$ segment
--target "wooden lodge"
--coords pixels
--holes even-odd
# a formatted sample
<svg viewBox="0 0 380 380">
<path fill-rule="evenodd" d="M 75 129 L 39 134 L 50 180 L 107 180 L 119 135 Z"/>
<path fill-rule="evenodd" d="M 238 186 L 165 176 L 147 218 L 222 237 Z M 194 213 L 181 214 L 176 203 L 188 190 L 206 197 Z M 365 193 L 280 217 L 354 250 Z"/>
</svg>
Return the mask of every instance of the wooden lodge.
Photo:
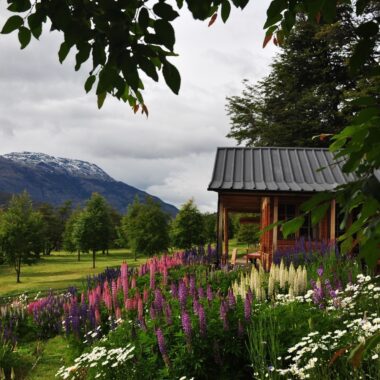
<svg viewBox="0 0 380 380">
<path fill-rule="evenodd" d="M 258 214 L 259 218 L 242 218 L 241 223 L 259 223 L 261 230 L 279 220 L 287 220 L 297 216 L 301 204 L 317 192 L 333 190 L 336 186 L 350 182 L 354 178 L 343 173 L 339 164 L 335 163 L 332 155 L 327 149 L 319 148 L 238 148 L 218 148 L 212 178 L 208 190 L 218 192 L 217 243 L 217 252 L 223 263 L 228 262 L 228 214 L 233 212 Z M 280 228 L 276 227 L 263 233 L 260 238 L 260 249 L 257 254 L 266 265 L 270 265 L 273 253 L 294 246 L 297 240 L 302 236 L 313 241 L 334 241 L 336 236 L 336 206 L 333 200 L 327 213 L 318 225 L 312 227 L 311 220 L 306 221 L 299 231 L 286 239 L 282 235 Z"/>
</svg>

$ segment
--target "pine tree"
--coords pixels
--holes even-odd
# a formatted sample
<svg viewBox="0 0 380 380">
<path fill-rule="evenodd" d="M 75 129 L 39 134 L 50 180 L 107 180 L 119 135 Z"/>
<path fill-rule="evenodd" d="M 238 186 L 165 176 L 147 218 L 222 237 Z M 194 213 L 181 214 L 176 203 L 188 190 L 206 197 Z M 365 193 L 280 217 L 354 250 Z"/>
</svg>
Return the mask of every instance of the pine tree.
<svg viewBox="0 0 380 380">
<path fill-rule="evenodd" d="M 273 64 L 271 73 L 254 86 L 245 80 L 242 96 L 227 97 L 227 112 L 231 119 L 231 131 L 227 136 L 236 139 L 239 144 L 244 143 L 249 146 L 328 146 L 328 140 L 313 139 L 313 136 L 336 133 L 342 130 L 350 118 L 350 114 L 343 111 L 345 93 L 355 88 L 357 82 L 350 75 L 346 61 L 355 40 L 354 26 L 351 9 L 347 6 L 341 6 L 338 20 L 334 25 L 312 24 L 301 18 L 282 48 L 282 52 L 278 55 Z"/>
</svg>

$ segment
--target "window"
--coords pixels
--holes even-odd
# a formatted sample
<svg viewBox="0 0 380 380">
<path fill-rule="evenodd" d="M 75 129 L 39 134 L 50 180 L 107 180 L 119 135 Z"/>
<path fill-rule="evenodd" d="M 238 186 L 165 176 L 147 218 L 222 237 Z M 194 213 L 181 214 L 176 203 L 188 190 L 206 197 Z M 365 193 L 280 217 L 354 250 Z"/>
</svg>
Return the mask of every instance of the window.
<svg viewBox="0 0 380 380">
<path fill-rule="evenodd" d="M 285 221 L 289 220 L 295 217 L 296 215 L 296 206 L 293 204 L 279 204 L 278 211 L 278 220 Z M 278 237 L 280 240 L 284 240 L 284 237 L 280 228 Z M 292 235 L 288 235 L 287 240 L 294 240 L 295 238 L 295 234 L 290 234 Z"/>
</svg>

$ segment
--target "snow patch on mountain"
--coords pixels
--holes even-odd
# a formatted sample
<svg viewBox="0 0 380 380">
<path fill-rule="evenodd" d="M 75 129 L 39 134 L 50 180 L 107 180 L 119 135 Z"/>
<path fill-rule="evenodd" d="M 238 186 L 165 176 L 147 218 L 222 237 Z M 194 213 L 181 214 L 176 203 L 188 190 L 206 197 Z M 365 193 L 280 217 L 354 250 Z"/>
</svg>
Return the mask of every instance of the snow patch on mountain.
<svg viewBox="0 0 380 380">
<path fill-rule="evenodd" d="M 51 173 L 57 172 L 79 177 L 101 179 L 107 181 L 113 181 L 115 180 L 96 165 L 85 161 L 51 156 L 43 153 L 25 152 L 13 152 L 2 156 L 6 159 L 32 167 L 36 167 Z"/>
</svg>

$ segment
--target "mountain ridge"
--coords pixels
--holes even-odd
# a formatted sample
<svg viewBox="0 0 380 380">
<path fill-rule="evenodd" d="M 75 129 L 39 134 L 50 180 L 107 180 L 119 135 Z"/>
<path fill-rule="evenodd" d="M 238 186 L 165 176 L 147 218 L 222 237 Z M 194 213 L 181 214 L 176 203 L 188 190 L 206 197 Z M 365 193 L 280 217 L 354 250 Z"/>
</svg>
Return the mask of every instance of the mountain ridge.
<svg viewBox="0 0 380 380">
<path fill-rule="evenodd" d="M 14 152 L 0 156 L 0 193 L 9 194 L 19 193 L 25 190 L 30 194 L 32 199 L 37 202 L 46 202 L 57 206 L 67 200 L 72 200 L 75 205 L 83 205 L 90 197 L 93 192 L 97 192 L 105 197 L 110 204 L 121 213 L 125 212 L 129 204 L 133 202 L 136 196 L 143 202 L 147 197 L 151 197 L 159 203 L 165 211 L 174 216 L 179 211 L 176 207 L 163 201 L 156 197 L 123 182 L 114 179 L 96 165 L 85 161 L 56 157 L 42 153 L 26 152 Z"/>
</svg>

